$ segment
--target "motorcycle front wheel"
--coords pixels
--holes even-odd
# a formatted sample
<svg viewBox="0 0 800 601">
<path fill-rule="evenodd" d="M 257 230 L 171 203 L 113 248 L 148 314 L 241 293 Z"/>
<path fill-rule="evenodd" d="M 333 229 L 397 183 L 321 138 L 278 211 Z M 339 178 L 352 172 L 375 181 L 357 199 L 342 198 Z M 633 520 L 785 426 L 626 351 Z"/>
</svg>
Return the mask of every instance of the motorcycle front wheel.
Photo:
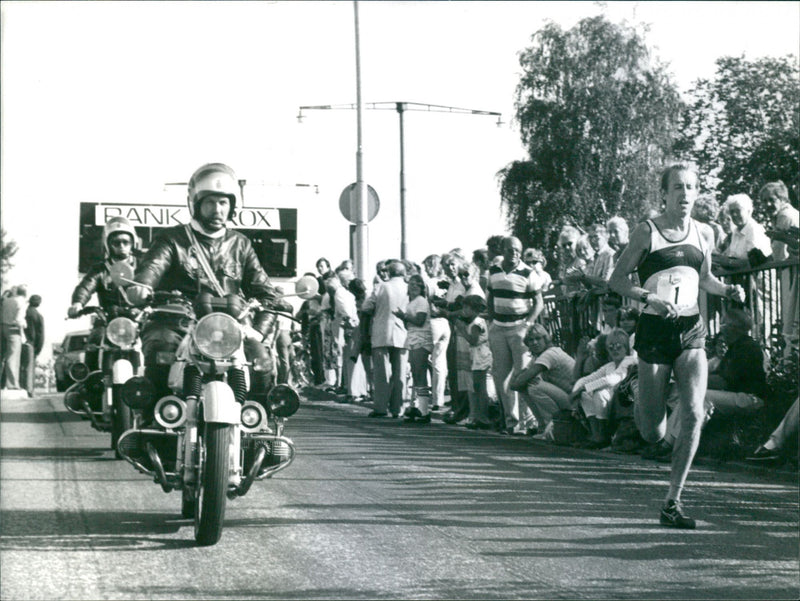
<svg viewBox="0 0 800 601">
<path fill-rule="evenodd" d="M 228 424 L 206 423 L 201 441 L 204 452 L 198 485 L 197 504 L 195 510 L 195 538 L 197 543 L 202 546 L 217 544 L 222 534 L 227 497 L 231 432 L 232 427 Z"/>
<path fill-rule="evenodd" d="M 133 427 L 133 418 L 132 411 L 127 405 L 122 402 L 121 395 L 121 385 L 114 385 L 112 391 L 112 416 L 111 445 L 117 459 L 123 458 L 117 449 L 117 443 L 122 434 Z"/>
</svg>

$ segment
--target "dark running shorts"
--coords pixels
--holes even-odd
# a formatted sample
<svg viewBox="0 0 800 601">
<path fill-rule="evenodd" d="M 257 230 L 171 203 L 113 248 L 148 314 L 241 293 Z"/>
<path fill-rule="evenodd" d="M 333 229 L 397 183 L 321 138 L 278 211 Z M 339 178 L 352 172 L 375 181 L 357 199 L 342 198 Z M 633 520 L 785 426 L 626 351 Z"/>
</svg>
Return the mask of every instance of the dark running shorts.
<svg viewBox="0 0 800 601">
<path fill-rule="evenodd" d="M 671 365 L 685 349 L 705 349 L 706 327 L 700 315 L 680 317 L 673 320 L 650 314 L 641 314 L 637 324 L 634 347 L 640 359 L 651 364 L 658 364 Z"/>
</svg>

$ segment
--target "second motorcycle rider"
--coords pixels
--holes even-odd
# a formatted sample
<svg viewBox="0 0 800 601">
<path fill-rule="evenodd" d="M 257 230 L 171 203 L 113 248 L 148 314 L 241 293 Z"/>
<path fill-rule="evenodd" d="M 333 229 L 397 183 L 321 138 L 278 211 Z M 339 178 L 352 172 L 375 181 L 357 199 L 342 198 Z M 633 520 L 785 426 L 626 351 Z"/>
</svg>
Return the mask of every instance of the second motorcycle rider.
<svg viewBox="0 0 800 601">
<path fill-rule="evenodd" d="M 68 317 L 76 318 L 95 292 L 100 305 L 110 319 L 116 314 L 115 309 L 123 303 L 119 288 L 112 280 L 109 270 L 112 265 L 119 262 L 129 263 L 135 269 L 136 263 L 135 252 L 138 240 L 135 230 L 125 217 L 113 217 L 106 224 L 103 231 L 103 243 L 106 259 L 102 262 L 94 264 L 74 290 L 72 296 L 72 303 L 68 309 Z M 104 336 L 105 322 L 96 319 L 88 341 L 94 348 L 86 353 L 86 362 L 91 370 L 99 369 L 97 362 L 98 351 L 96 346 L 102 343 Z"/>
<path fill-rule="evenodd" d="M 275 304 L 278 295 L 262 266 L 250 241 L 246 236 L 227 227 L 227 222 L 233 218 L 237 205 L 241 206 L 240 189 L 235 173 L 230 167 L 220 163 L 209 163 L 197 169 L 189 181 L 187 203 L 192 218 L 190 224 L 168 228 L 156 239 L 140 262 L 134 280 L 146 286 L 134 286 L 128 289 L 129 298 L 135 303 L 143 303 L 151 293 L 147 286 L 156 291 L 176 291 L 193 303 L 201 293 L 219 297 L 235 295 Z M 175 319 L 149 320 L 142 333 L 145 376 L 155 388 L 156 399 L 169 393 L 168 380 L 170 361 L 162 359 L 174 355 L 187 331 L 187 325 L 177 313 Z M 258 339 L 254 336 L 245 339 L 244 348 L 247 359 L 261 368 L 252 372 L 251 392 L 254 396 L 267 395 L 274 372 L 271 356 Z M 259 329 L 258 319 L 254 326 Z"/>
</svg>

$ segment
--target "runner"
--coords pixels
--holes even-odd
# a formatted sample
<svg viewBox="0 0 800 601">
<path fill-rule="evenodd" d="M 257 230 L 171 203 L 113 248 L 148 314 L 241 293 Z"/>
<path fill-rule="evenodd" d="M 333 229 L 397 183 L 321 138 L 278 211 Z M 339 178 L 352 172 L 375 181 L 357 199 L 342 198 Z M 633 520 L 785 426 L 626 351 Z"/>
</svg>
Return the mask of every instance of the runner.
<svg viewBox="0 0 800 601">
<path fill-rule="evenodd" d="M 681 431 L 673 450 L 670 484 L 660 515 L 661 525 L 678 528 L 695 529 L 695 520 L 683 514 L 680 498 L 699 441 L 703 418 L 708 371 L 705 347 L 706 327 L 699 312 L 698 297 L 699 289 L 740 302 L 745 301 L 742 287 L 722 283 L 711 272 L 711 253 L 714 247 L 713 233 L 709 227 L 693 220 L 690 215 L 697 196 L 697 174 L 687 165 L 673 165 L 664 171 L 661 178 L 661 192 L 665 207 L 663 213 L 637 225 L 611 276 L 610 288 L 619 294 L 639 301 L 645 306 L 636 329 L 635 348 L 638 353 L 639 394 L 634 413 L 637 426 L 643 438 L 654 444 L 665 436 L 667 419 L 666 396 L 670 375 L 674 373 L 682 415 Z M 633 284 L 628 276 L 637 270 L 642 287 Z"/>
</svg>

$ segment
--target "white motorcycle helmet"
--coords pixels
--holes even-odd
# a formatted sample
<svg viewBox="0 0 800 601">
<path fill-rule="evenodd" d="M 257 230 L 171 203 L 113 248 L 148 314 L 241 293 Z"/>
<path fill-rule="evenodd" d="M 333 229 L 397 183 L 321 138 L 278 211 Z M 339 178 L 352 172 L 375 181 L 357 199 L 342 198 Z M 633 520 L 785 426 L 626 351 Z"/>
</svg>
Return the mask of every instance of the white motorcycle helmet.
<svg viewBox="0 0 800 601">
<path fill-rule="evenodd" d="M 196 170 L 189 181 L 187 203 L 190 214 L 194 219 L 198 205 L 208 194 L 220 194 L 228 197 L 230 201 L 230 208 L 228 220 L 232 219 L 240 194 L 240 187 L 234 171 L 229 167 L 221 163 L 209 163 Z"/>
<path fill-rule="evenodd" d="M 111 251 L 109 245 L 109 239 L 112 235 L 120 233 L 126 233 L 130 235 L 132 240 L 132 250 L 138 249 L 138 237 L 134 228 L 127 218 L 119 216 L 113 217 L 105 224 L 103 232 L 103 245 L 107 256 L 111 256 Z"/>
</svg>

